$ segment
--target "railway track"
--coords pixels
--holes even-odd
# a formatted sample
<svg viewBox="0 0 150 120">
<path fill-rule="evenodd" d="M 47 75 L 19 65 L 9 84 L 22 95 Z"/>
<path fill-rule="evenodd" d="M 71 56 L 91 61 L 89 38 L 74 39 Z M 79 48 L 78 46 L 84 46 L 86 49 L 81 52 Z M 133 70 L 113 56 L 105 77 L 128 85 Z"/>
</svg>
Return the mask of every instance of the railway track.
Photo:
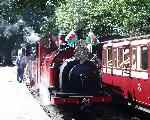
<svg viewBox="0 0 150 120">
<path fill-rule="evenodd" d="M 27 86 L 30 92 L 40 105 L 42 108 L 47 114 L 50 118 L 52 120 L 148 120 L 146 119 L 142 119 L 136 116 L 133 112 L 134 111 L 129 110 L 129 109 L 122 106 L 112 105 L 114 104 L 104 105 L 105 104 L 97 105 L 90 105 L 72 106 L 55 106 L 49 105 L 45 106 L 40 103 L 40 100 L 38 91 L 33 91 L 31 88 Z"/>
</svg>

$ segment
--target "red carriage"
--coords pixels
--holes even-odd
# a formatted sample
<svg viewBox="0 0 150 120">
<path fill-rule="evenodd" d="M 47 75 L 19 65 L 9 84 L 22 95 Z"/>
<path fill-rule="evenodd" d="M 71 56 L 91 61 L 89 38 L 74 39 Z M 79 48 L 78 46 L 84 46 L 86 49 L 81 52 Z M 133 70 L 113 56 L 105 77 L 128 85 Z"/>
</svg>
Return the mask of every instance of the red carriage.
<svg viewBox="0 0 150 120">
<path fill-rule="evenodd" d="M 146 35 L 148 36 L 142 36 L 130 38 L 118 39 L 103 42 L 102 58 L 102 73 L 103 71 L 102 79 L 103 83 L 108 87 L 125 98 L 130 104 L 134 103 L 134 105 L 139 105 L 141 106 L 137 108 L 147 111 L 146 107 L 150 107 L 150 35 Z"/>
</svg>

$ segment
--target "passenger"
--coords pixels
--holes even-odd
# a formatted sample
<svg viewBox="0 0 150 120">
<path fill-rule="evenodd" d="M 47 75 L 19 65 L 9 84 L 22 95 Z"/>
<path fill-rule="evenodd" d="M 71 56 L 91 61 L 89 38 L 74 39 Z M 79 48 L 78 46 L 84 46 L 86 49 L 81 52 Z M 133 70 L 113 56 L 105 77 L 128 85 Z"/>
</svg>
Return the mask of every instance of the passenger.
<svg viewBox="0 0 150 120">
<path fill-rule="evenodd" d="M 129 68 L 130 66 L 130 60 L 129 49 L 125 49 L 124 55 L 124 59 L 126 55 L 126 59 L 120 64 L 120 67 L 125 68 Z"/>
<path fill-rule="evenodd" d="M 130 64 L 130 57 L 127 58 L 127 59 L 123 61 L 120 65 L 120 67 L 127 68 L 131 67 L 129 66 Z"/>
<path fill-rule="evenodd" d="M 18 56 L 16 60 L 17 70 L 17 81 L 19 81 L 21 83 L 23 81 L 24 69 L 26 65 L 26 57 L 24 56 L 23 55 L 20 49 L 18 52 Z"/>
</svg>

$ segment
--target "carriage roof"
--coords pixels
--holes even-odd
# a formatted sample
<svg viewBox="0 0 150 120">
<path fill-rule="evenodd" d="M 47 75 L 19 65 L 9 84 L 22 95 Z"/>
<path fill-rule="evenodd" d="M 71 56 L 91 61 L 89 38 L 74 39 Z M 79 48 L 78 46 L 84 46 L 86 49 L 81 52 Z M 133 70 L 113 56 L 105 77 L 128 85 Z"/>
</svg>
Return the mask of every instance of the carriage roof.
<svg viewBox="0 0 150 120">
<path fill-rule="evenodd" d="M 110 40 L 102 42 L 104 45 L 104 47 L 110 46 L 117 47 L 126 45 L 130 45 L 134 46 L 139 45 L 144 45 L 149 43 L 150 41 L 150 34 L 147 35 L 139 36 L 127 38 L 118 39 Z"/>
</svg>

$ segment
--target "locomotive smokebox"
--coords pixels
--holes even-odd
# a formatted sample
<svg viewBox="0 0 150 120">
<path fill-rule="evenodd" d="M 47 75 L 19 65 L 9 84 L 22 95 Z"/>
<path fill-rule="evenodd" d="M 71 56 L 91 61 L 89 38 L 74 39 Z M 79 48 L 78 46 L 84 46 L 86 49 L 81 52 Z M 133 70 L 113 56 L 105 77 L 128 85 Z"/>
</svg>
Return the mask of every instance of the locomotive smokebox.
<svg viewBox="0 0 150 120">
<path fill-rule="evenodd" d="M 92 94 L 98 92 L 98 91 L 100 87 L 100 79 L 99 72 L 96 66 L 96 65 L 89 61 L 84 62 L 83 64 L 79 64 L 75 66 L 70 70 L 69 75 L 69 79 L 71 86 L 72 91 L 74 91 L 81 92 L 85 94 L 85 93 Z"/>
<path fill-rule="evenodd" d="M 89 94 L 97 93 L 99 91 L 100 85 L 100 79 L 99 72 L 95 64 L 94 65 L 91 61 L 87 61 L 81 64 L 75 60 L 71 59 L 73 60 L 71 60 L 64 62 L 60 69 L 60 89 L 64 92 L 70 92 L 81 93 L 81 91 L 84 95 Z"/>
</svg>

